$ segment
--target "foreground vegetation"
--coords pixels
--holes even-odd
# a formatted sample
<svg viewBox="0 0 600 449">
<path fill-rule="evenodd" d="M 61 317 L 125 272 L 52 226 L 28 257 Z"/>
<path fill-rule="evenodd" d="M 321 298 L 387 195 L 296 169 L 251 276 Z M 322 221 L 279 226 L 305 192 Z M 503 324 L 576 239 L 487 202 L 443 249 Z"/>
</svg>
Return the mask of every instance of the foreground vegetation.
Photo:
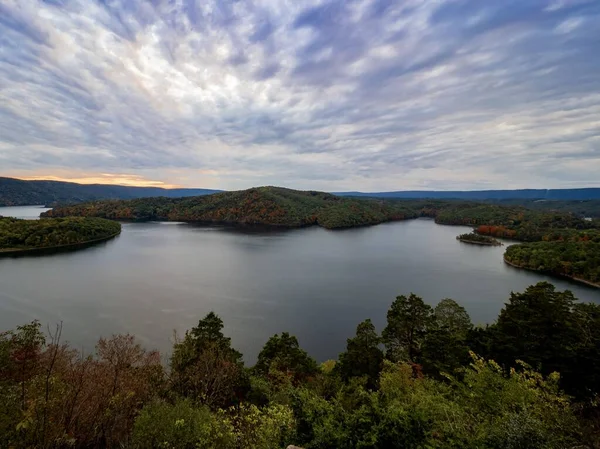
<svg viewBox="0 0 600 449">
<path fill-rule="evenodd" d="M 253 224 L 290 227 L 317 225 L 330 229 L 377 224 L 387 221 L 416 217 L 415 213 L 402 205 L 387 203 L 380 200 L 366 199 L 360 200 L 340 197 L 322 192 L 306 192 L 274 187 L 260 187 L 242 191 L 218 193 L 211 195 L 187 198 L 164 198 L 164 197 L 116 201 L 100 201 L 56 208 L 44 214 L 48 217 L 85 216 L 124 220 L 148 220 Z"/>
<path fill-rule="evenodd" d="M 26 250 L 79 244 L 111 237 L 119 233 L 121 229 L 120 224 L 113 221 L 96 218 L 88 218 L 74 217 L 54 219 L 26 220 L 0 217 L 0 252 L 19 250 Z"/>
<path fill-rule="evenodd" d="M 386 328 L 379 335 L 369 319 L 361 323 L 338 359 L 319 365 L 300 347 L 296 338 L 286 333 L 273 336 L 264 345 L 253 368 L 245 368 L 242 357 L 222 331 L 224 323 L 212 312 L 175 343 L 168 367 L 163 367 L 159 353 L 145 350 L 128 334 L 99 340 L 95 355 L 85 355 L 61 341 L 61 326 L 44 336 L 37 321 L 0 335 L 0 448 L 103 447 L 159 448 L 240 448 L 277 449 L 293 443 L 310 449 L 381 448 L 563 448 L 599 444 L 596 397 L 600 390 L 600 305 L 578 303 L 571 293 L 558 291 L 549 283 L 540 283 L 521 293 L 513 293 L 495 323 L 484 328 L 474 327 L 465 309 L 451 299 L 443 299 L 433 309 L 415 294 L 397 297 L 388 311 Z"/>
</svg>

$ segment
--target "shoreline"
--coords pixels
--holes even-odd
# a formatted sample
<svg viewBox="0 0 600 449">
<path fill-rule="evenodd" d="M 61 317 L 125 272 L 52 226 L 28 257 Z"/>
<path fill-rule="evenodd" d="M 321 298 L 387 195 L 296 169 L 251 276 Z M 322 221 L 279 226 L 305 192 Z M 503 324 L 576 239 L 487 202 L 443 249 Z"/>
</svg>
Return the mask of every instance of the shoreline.
<svg viewBox="0 0 600 449">
<path fill-rule="evenodd" d="M 564 274 L 560 274 L 524 267 L 509 261 L 503 256 L 504 263 L 508 265 L 515 268 L 540 273 L 559 278 L 569 279 L 576 282 L 581 283 L 594 288 L 600 289 L 600 283 L 596 283 L 580 278 Z"/>
<path fill-rule="evenodd" d="M 323 225 L 317 221 L 313 222 L 298 224 L 283 224 L 219 220 L 191 220 L 181 219 L 173 220 L 166 218 L 135 219 L 121 218 L 111 218 L 95 216 L 74 216 L 84 218 L 100 218 L 121 223 L 173 223 L 194 225 L 201 226 L 225 226 L 245 228 L 259 227 L 282 230 L 287 230 L 302 229 L 312 227 L 317 227 L 331 231 L 370 227 L 388 223 L 398 222 L 418 219 L 422 217 L 394 218 L 361 224 L 355 224 L 332 227 L 328 227 Z M 45 216 L 39 218 L 68 218 L 65 216 Z"/>
<path fill-rule="evenodd" d="M 121 234 L 121 230 L 118 232 L 108 236 L 83 242 L 61 245 L 45 247 L 20 249 L 14 249 L 0 250 L 0 257 L 16 257 L 32 255 L 41 255 L 45 253 L 51 253 L 81 249 L 91 246 L 95 244 L 110 240 Z"/>
</svg>

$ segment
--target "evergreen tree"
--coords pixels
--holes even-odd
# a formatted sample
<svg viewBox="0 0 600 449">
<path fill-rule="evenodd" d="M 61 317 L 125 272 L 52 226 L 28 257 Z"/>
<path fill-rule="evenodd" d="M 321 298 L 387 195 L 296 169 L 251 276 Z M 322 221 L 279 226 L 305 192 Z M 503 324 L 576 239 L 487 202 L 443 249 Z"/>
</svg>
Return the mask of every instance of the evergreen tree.
<svg viewBox="0 0 600 449">
<path fill-rule="evenodd" d="M 433 318 L 425 337 L 422 349 L 421 361 L 426 372 L 433 374 L 437 374 L 441 372 L 450 373 L 468 362 L 469 358 L 467 341 L 467 337 L 472 327 L 470 317 L 464 308 L 451 299 L 444 299 L 433 309 Z"/>
<path fill-rule="evenodd" d="M 348 381 L 350 378 L 366 376 L 367 382 L 367 388 L 375 389 L 378 384 L 378 378 L 383 365 L 383 353 L 379 347 L 381 341 L 370 318 L 358 324 L 356 332 L 356 336 L 347 340 L 347 347 L 346 352 L 340 354 L 336 368 L 344 381 Z"/>
<path fill-rule="evenodd" d="M 432 320 L 432 311 L 431 307 L 423 302 L 422 298 L 412 293 L 408 297 L 404 296 L 398 296 L 387 313 L 387 325 L 382 334 L 383 340 L 387 351 L 386 355 L 390 360 L 397 361 L 401 360 L 417 363 L 421 354 L 421 347 L 424 340 L 426 331 Z"/>
</svg>

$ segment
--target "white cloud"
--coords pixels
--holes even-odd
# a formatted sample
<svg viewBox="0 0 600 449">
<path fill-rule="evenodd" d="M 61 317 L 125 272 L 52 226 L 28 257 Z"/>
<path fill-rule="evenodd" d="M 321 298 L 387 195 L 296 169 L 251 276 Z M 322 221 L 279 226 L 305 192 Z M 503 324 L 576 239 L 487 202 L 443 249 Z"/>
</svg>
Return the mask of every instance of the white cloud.
<svg viewBox="0 0 600 449">
<path fill-rule="evenodd" d="M 376 190 L 422 188 L 456 188 L 554 187 L 578 185 L 583 179 L 600 186 L 592 174 L 600 172 L 600 95 L 600 61 L 594 57 L 600 30 L 600 8 L 595 2 L 544 2 L 406 1 L 312 2 L 280 1 L 237 2 L 203 1 L 75 1 L 51 2 L 0 0 L 0 175 L 62 176 L 69 171 L 91 177 L 125 173 L 135 182 L 137 176 L 170 184 L 231 189 L 267 184 L 328 190 Z"/>
</svg>

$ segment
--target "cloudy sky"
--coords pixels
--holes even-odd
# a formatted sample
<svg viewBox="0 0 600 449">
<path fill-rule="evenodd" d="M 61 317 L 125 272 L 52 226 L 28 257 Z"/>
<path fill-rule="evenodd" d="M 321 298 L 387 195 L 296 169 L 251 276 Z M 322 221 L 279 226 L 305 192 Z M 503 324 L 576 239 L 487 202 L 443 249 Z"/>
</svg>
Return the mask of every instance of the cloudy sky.
<svg viewBox="0 0 600 449">
<path fill-rule="evenodd" d="M 137 184 L 235 189 L 259 185 L 281 185 L 304 189 L 370 191 L 416 189 L 546 188 L 600 186 L 600 0 L 362 0 L 330 1 L 265 0 L 0 0 L 0 176 Z"/>
</svg>

